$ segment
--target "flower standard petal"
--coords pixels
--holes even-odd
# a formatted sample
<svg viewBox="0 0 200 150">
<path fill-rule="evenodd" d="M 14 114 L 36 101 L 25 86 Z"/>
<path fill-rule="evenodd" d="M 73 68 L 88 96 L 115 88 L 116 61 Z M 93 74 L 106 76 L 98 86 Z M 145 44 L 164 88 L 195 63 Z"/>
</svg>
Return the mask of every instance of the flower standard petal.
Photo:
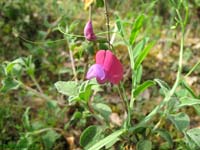
<svg viewBox="0 0 200 150">
<path fill-rule="evenodd" d="M 113 53 L 109 50 L 105 51 L 106 50 L 101 50 L 97 52 L 96 57 L 96 63 L 102 65 L 104 70 L 106 74 L 106 78 L 112 83 L 114 84 L 118 84 L 119 82 L 123 77 L 123 67 L 121 63 Z"/>
<path fill-rule="evenodd" d="M 104 62 L 104 66 L 103 66 L 105 71 L 108 75 L 107 77 L 110 82 L 114 84 L 118 84 L 123 77 L 123 67 L 121 63 L 113 53 L 109 50 L 106 51 L 106 56 Z"/>
<path fill-rule="evenodd" d="M 99 64 L 103 66 L 104 64 L 105 57 L 106 55 L 106 51 L 104 50 L 99 50 L 96 54 L 96 59 L 95 57 L 96 61 L 96 64 Z"/>
<path fill-rule="evenodd" d="M 123 67 L 121 63 L 113 53 L 109 50 L 99 50 L 96 55 L 96 64 L 92 66 L 91 67 L 88 72 L 87 75 L 87 79 L 90 79 L 96 77 L 98 83 L 104 83 L 107 81 L 108 81 L 114 84 L 118 84 L 123 77 Z M 100 74 L 102 74 L 103 71 L 104 75 L 105 76 L 101 75 L 101 77 Z"/>
</svg>

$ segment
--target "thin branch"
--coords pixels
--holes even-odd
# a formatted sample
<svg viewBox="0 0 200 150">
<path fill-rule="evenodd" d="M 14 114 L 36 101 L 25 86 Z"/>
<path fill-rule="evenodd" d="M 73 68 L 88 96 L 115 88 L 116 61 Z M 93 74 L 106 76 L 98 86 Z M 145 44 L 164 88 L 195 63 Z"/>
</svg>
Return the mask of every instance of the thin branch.
<svg viewBox="0 0 200 150">
<path fill-rule="evenodd" d="M 41 93 L 34 89 L 22 83 L 21 85 L 23 86 L 21 87 L 28 91 L 32 92 L 35 96 L 39 97 L 47 101 L 49 101 L 54 100 L 52 98 L 42 93 Z M 61 107 L 66 107 L 67 105 L 59 103 L 57 104 Z"/>
<path fill-rule="evenodd" d="M 39 92 L 43 94 L 44 93 L 42 89 L 35 78 L 35 77 L 36 76 L 32 75 L 30 76 L 35 85 L 39 91 Z"/>
<path fill-rule="evenodd" d="M 75 62 L 73 56 L 73 54 L 71 50 L 69 50 L 70 57 L 71 63 L 72 68 L 75 80 L 76 82 L 77 80 L 77 75 L 75 67 Z"/>
<path fill-rule="evenodd" d="M 111 48 L 110 37 L 110 31 L 109 18 L 108 9 L 107 5 L 107 1 L 105 0 L 104 0 L 104 4 L 105 14 L 106 19 L 107 31 L 108 31 L 107 34 L 107 38 L 109 45 L 110 49 Z"/>
<path fill-rule="evenodd" d="M 90 4 L 89 9 L 89 19 L 91 22 L 92 18 L 92 6 Z"/>
</svg>

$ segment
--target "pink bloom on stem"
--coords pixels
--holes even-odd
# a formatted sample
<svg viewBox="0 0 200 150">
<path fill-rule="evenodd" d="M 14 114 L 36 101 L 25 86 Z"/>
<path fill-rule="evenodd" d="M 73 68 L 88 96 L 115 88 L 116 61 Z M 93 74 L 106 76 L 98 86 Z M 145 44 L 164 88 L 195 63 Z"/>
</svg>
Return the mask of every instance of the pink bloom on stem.
<svg viewBox="0 0 200 150">
<path fill-rule="evenodd" d="M 113 53 L 109 50 L 99 50 L 96 55 L 96 64 L 92 65 L 89 69 L 87 73 L 86 78 L 89 79 L 96 78 L 98 82 L 98 83 L 102 84 L 108 81 L 114 84 L 118 84 L 123 77 L 123 67 L 121 63 Z"/>
<path fill-rule="evenodd" d="M 84 30 L 84 34 L 85 38 L 89 41 L 93 41 L 96 40 L 96 36 L 93 31 L 92 21 L 90 19 L 90 22 L 89 20 L 85 26 Z"/>
</svg>

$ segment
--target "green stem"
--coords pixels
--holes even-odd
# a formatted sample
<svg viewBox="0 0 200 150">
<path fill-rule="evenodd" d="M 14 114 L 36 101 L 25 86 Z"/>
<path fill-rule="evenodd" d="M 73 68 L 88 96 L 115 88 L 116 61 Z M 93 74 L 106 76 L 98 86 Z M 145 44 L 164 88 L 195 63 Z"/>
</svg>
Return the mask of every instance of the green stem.
<svg viewBox="0 0 200 150">
<path fill-rule="evenodd" d="M 192 68 L 184 77 L 186 78 L 187 77 L 199 66 L 200 62 L 199 60 Z"/>
<path fill-rule="evenodd" d="M 46 100 L 53 100 L 51 98 L 44 94 L 39 92 L 34 89 L 31 88 L 31 87 L 24 85 L 26 84 L 21 83 L 22 87 L 23 88 L 28 91 L 32 92 L 33 94 Z"/>
<path fill-rule="evenodd" d="M 31 78 L 35 85 L 39 91 L 39 92 L 43 94 L 44 93 L 42 89 L 35 78 L 35 76 L 34 75 L 30 75 Z"/>
<path fill-rule="evenodd" d="M 29 132 L 28 131 L 27 136 L 33 135 L 31 136 L 35 135 L 40 134 L 47 131 L 51 130 L 55 130 L 55 131 L 59 132 L 64 135 L 64 131 L 62 129 L 58 128 L 45 128 L 31 132 Z"/>
<path fill-rule="evenodd" d="M 129 123 L 130 125 L 132 113 L 133 112 L 134 100 L 135 102 L 134 91 L 136 86 L 136 82 L 134 81 L 136 81 L 134 77 L 134 66 L 135 66 L 133 57 L 132 53 L 132 49 L 130 45 L 128 48 L 128 49 L 130 60 L 131 65 L 132 77 L 132 86 L 131 95 L 130 102 L 128 108 L 129 110 L 128 115 L 129 119 Z"/>
<path fill-rule="evenodd" d="M 89 20 L 92 21 L 92 5 L 90 5 L 89 8 Z"/>
<path fill-rule="evenodd" d="M 181 30 L 182 28 L 181 37 L 181 42 L 180 44 L 181 48 L 180 46 L 179 59 L 179 63 L 178 70 L 175 83 L 174 84 L 170 92 L 170 97 L 174 94 L 176 89 L 179 84 L 181 76 L 182 70 L 183 53 L 184 39 L 184 31 L 185 33 L 184 29 L 184 25 L 182 21 L 182 19 L 178 10 L 176 10 L 181 24 Z"/>
<path fill-rule="evenodd" d="M 109 45 L 110 49 L 111 48 L 110 37 L 110 30 L 109 17 L 107 5 L 107 1 L 105 0 L 104 1 L 104 6 L 106 21 L 107 29 L 108 33 L 107 34 L 107 38 Z"/>
<path fill-rule="evenodd" d="M 131 111 L 130 110 L 128 98 L 127 98 L 125 90 L 123 85 L 120 81 L 120 86 L 119 90 L 121 88 L 122 89 L 123 99 L 126 107 L 127 115 L 125 127 L 127 127 L 127 129 L 130 125 L 131 115 Z"/>
<path fill-rule="evenodd" d="M 70 56 L 71 64 L 72 69 L 75 81 L 77 82 L 78 81 L 77 76 L 76 68 L 75 67 L 75 63 L 72 50 L 71 51 L 69 47 L 69 52 Z M 68 43 L 69 45 L 69 42 L 67 39 Z"/>
<path fill-rule="evenodd" d="M 155 115 L 156 115 L 159 110 L 167 103 L 168 103 L 168 102 L 174 94 L 176 89 L 178 86 L 180 82 L 181 78 L 182 68 L 183 54 L 184 38 L 184 33 L 185 29 L 182 19 L 178 10 L 176 10 L 178 15 L 179 20 L 181 25 L 181 41 L 180 45 L 181 45 L 179 54 L 179 58 L 178 69 L 175 83 L 174 84 L 168 95 L 166 96 L 161 104 L 154 108 L 152 112 L 148 114 L 142 122 L 142 123 L 146 123 Z M 165 114 L 167 110 L 165 110 L 164 114 L 161 118 L 162 120 L 162 118 Z"/>
</svg>

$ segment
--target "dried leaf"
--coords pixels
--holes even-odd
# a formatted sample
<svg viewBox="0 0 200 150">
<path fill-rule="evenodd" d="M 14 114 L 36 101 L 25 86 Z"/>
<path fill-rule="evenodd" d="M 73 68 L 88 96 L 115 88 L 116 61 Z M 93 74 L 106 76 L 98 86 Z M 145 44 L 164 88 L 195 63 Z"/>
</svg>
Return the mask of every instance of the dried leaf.
<svg viewBox="0 0 200 150">
<path fill-rule="evenodd" d="M 117 125 L 120 126 L 122 125 L 122 120 L 117 113 L 113 113 L 110 115 L 110 119 L 112 123 Z"/>
</svg>

